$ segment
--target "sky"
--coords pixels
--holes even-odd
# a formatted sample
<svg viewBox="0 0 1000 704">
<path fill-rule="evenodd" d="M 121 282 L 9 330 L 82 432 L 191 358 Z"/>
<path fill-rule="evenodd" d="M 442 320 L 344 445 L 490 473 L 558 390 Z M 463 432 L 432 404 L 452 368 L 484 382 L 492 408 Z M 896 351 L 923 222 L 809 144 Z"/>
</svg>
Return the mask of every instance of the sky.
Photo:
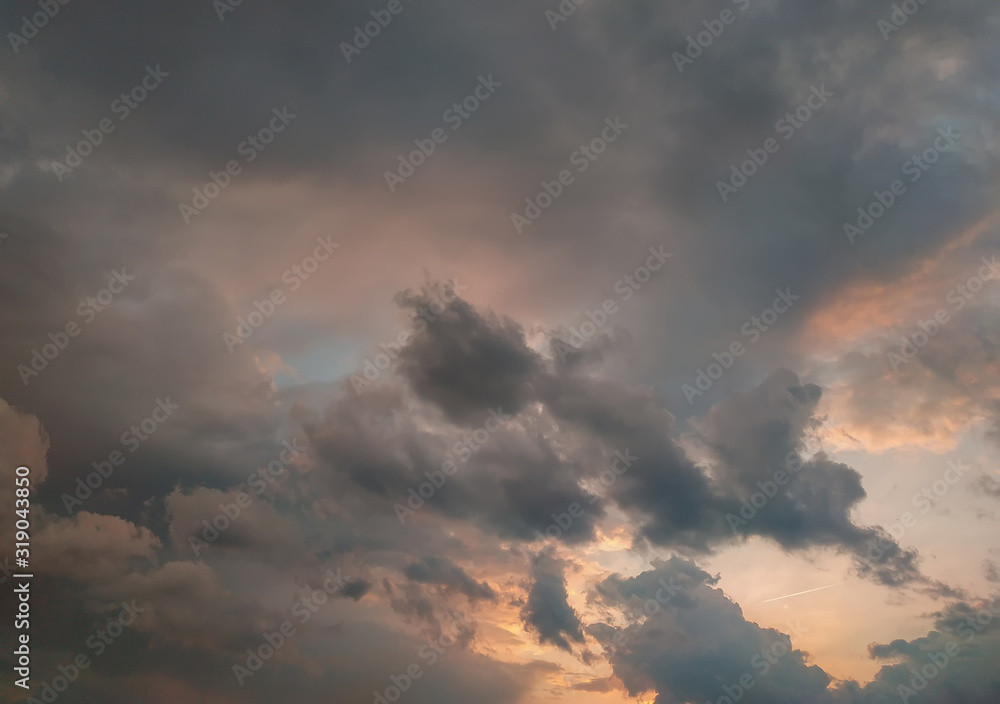
<svg viewBox="0 0 1000 704">
<path fill-rule="evenodd" d="M 986 1 L 757 0 L 468 2 L 388 0 L 334 2 L 9 0 L 0 7 L 0 605 L 0 701 L 123 704 L 419 703 L 582 704 L 994 704 L 1000 700 L 1000 190 L 1000 6 Z M 29 618 L 19 613 L 23 580 L 30 582 Z M 18 520 L 29 520 L 29 547 L 18 547 Z"/>
</svg>

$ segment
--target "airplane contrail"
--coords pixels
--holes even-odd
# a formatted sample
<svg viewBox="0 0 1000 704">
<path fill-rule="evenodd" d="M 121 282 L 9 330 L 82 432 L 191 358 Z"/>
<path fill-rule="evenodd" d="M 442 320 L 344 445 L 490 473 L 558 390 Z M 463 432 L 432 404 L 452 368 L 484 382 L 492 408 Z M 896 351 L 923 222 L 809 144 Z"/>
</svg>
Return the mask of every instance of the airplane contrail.
<svg viewBox="0 0 1000 704">
<path fill-rule="evenodd" d="M 808 590 L 783 596 L 772 598 L 764 601 L 761 603 L 766 603 L 796 596 L 813 592 L 832 587 L 840 583 L 834 583 L 826 586 Z"/>
</svg>

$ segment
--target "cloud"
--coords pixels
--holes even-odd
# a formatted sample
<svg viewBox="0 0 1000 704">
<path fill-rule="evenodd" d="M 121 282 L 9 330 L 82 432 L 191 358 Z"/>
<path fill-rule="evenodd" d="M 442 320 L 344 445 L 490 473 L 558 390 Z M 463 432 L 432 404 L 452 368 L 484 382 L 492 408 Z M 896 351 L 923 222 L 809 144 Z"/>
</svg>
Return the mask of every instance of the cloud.
<svg viewBox="0 0 1000 704">
<path fill-rule="evenodd" d="M 6 236 L 0 242 L 0 465 L 29 465 L 40 606 L 35 672 L 50 674 L 74 657 L 123 600 L 137 599 L 150 610 L 63 696 L 120 704 L 182 702 L 365 701 L 415 661 L 457 602 L 475 609 L 478 626 L 414 683 L 405 701 L 506 703 L 566 694 L 656 691 L 658 701 L 717 700 L 747 672 L 761 680 L 742 701 L 882 704 L 977 610 L 971 586 L 995 568 L 953 568 L 969 549 L 942 549 L 966 528 L 961 510 L 928 541 L 917 530 L 902 545 L 876 524 L 901 482 L 933 451 L 998 439 L 996 301 L 978 298 L 897 374 L 883 356 L 959 282 L 964 264 L 996 250 L 997 109 L 996 7 L 988 3 L 928 3 L 886 42 L 875 24 L 892 10 L 873 3 L 725 2 L 738 17 L 681 73 L 675 58 L 720 10 L 695 3 L 593 3 L 552 31 L 544 7 L 526 1 L 449 7 L 409 4 L 348 64 L 340 46 L 372 18 L 369 7 L 303 0 L 277 5 L 242 3 L 220 22 L 214 5 L 71 2 L 0 66 L 0 216 Z M 928 636 L 885 640 L 870 651 L 887 665 L 869 685 L 837 681 L 792 649 L 762 675 L 750 660 L 785 639 L 780 630 L 753 623 L 696 562 L 746 552 L 758 539 L 813 562 L 839 552 L 892 600 L 914 588 L 939 601 Z M 334 563 L 351 575 L 344 589 L 243 689 L 227 678 L 232 666 L 288 617 L 288 605 Z M 997 700 L 995 633 L 990 625 L 920 697 L 978 704 Z M 692 408 L 680 389 L 771 302 L 776 287 L 790 287 L 801 299 Z M 181 408 L 68 520 L 62 499 L 167 394 Z M 309 450 L 196 559 L 187 540 L 237 498 L 242 484 L 298 436 Z M 503 85 L 391 195 L 384 177 L 486 73 Z M 298 116 L 187 227 L 178 212 L 284 106 Z M 348 380 L 425 307 L 434 315 L 373 387 L 358 397 Z M 612 296 L 622 307 L 601 335 L 562 361 L 551 347 Z M 907 193 L 852 246 L 842 228 L 895 178 L 906 178 Z M 567 168 L 575 178 L 521 237 L 509 216 Z M 724 204 L 717 183 L 775 134 L 781 148 Z M 618 287 L 656 244 L 666 246 L 675 264 L 626 299 Z M 289 300 L 233 351 L 222 338 L 279 286 Z M 343 243 L 335 257 L 293 290 L 283 274 L 310 252 L 320 234 Z M 64 179 L 51 166 L 109 114 L 115 129 Z M 958 144 L 912 181 L 901 169 L 945 126 L 961 134 Z M 26 385 L 19 368 L 72 321 L 83 330 Z M 77 311 L 123 266 L 137 279 L 91 322 Z M 123 121 L 110 108 L 150 67 L 170 73 Z M 629 131 L 582 171 L 574 160 L 611 117 L 627 122 Z M 818 86 L 834 96 L 787 140 L 775 129 Z M 672 578 L 684 587 L 660 613 L 647 618 L 634 611 Z M 0 539 L 11 545 L 12 486 L 0 485 Z M 560 663 L 575 649 L 585 675 L 532 659 L 541 642 Z M 511 420 L 481 443 L 475 433 L 497 407 Z M 829 636 L 834 658 L 865 648 L 839 631 Z M 38 5 L 27 0 L 9 8 L 12 32 Z M 435 312 L 449 276 L 468 289 Z M 733 522 L 760 491 L 767 501 L 733 531 Z M 607 484 L 616 452 L 639 458 Z M 770 491 L 775 470 L 795 463 L 787 484 Z M 915 454 L 896 463 L 877 453 L 898 447 Z M 528 568 L 515 563 L 521 548 L 540 554 Z M 615 675 L 586 646 L 600 641 Z"/>
<path fill-rule="evenodd" d="M 647 618 L 623 627 L 594 624 L 587 628 L 603 645 L 616 677 L 622 680 L 630 697 L 655 690 L 657 702 L 684 701 L 715 701 L 724 696 L 737 696 L 737 687 L 747 702 L 827 702 L 826 691 L 832 679 L 815 665 L 810 664 L 808 654 L 796 649 L 787 635 L 775 629 L 761 627 L 745 619 L 740 607 L 711 585 L 716 581 L 689 561 L 675 558 L 630 579 L 611 577 L 599 586 L 600 600 L 611 606 L 624 607 L 633 597 L 642 602 L 655 599 L 661 584 L 676 584 L 681 598 L 671 599 Z"/>
<path fill-rule="evenodd" d="M 0 437 L 2 437 L 0 461 L 7 467 L 26 466 L 31 470 L 32 484 L 36 485 L 45 481 L 48 475 L 47 456 L 50 445 L 50 439 L 36 416 L 18 410 L 0 398 Z"/>
<path fill-rule="evenodd" d="M 533 395 L 530 388 L 530 382 L 541 361 L 527 348 L 523 330 L 513 321 L 478 312 L 461 298 L 446 307 L 427 326 L 426 334 L 417 333 L 415 339 L 402 351 L 399 370 L 417 394 L 440 407 L 449 419 L 458 424 L 464 424 L 482 415 L 485 409 L 503 408 L 508 413 L 517 414 Z M 432 302 L 439 302 L 444 287 L 438 285 L 419 294 L 404 291 L 395 298 L 402 309 L 417 312 L 431 310 L 429 317 L 437 312 L 430 308 Z"/>
<path fill-rule="evenodd" d="M 713 586 L 711 577 L 686 560 L 675 558 L 633 578 L 610 577 L 599 586 L 596 598 L 610 607 L 625 608 L 630 599 L 654 599 L 659 584 L 677 584 L 683 599 L 673 599 L 647 617 L 616 628 L 602 623 L 589 625 L 587 630 L 601 642 L 617 677 L 621 679 L 631 697 L 654 690 L 657 702 L 684 701 L 714 701 L 725 696 L 748 702 L 814 702 L 874 704 L 900 698 L 900 686 L 913 688 L 905 699 L 918 696 L 927 701 L 956 701 L 986 704 L 1000 685 L 988 664 L 1000 651 L 1000 642 L 996 637 L 1000 604 L 995 599 L 972 604 L 956 600 L 934 615 L 936 629 L 924 637 L 869 646 L 869 654 L 872 659 L 896 661 L 881 668 L 872 682 L 863 686 L 851 680 L 838 681 L 812 662 L 809 654 L 794 647 L 794 640 L 810 630 L 797 618 L 783 629 L 793 635 L 748 621 L 739 606 Z M 915 672 L 936 661 L 938 665 L 913 686 Z M 953 648 L 956 654 L 944 655 Z"/>
<path fill-rule="evenodd" d="M 132 524 L 117 517 L 81 512 L 71 518 L 51 517 L 42 521 L 33 538 L 38 557 L 35 562 L 37 568 L 52 576 L 76 580 L 84 583 L 109 582 L 122 578 L 137 565 L 156 565 L 158 552 L 162 545 L 149 529 Z"/>
<path fill-rule="evenodd" d="M 48 461 L 47 457 L 50 447 L 50 438 L 37 417 L 16 409 L 0 398 L 0 463 L 12 473 L 21 466 L 28 467 L 28 481 L 31 494 L 36 494 L 38 487 L 48 478 Z M 15 481 L 11 479 L 0 484 L 0 538 L 14 543 L 16 499 L 17 499 Z"/>
<path fill-rule="evenodd" d="M 823 390 L 786 370 L 775 371 L 753 389 L 730 395 L 692 423 L 694 440 L 708 461 L 697 463 L 672 435 L 674 419 L 667 409 L 642 390 L 560 366 L 528 348 L 521 334 L 504 338 L 460 298 L 445 309 L 451 330 L 441 336 L 425 333 L 419 353 L 408 358 L 403 380 L 383 384 L 376 393 L 345 394 L 331 405 L 323 420 L 309 420 L 304 426 L 331 486 L 361 490 L 384 509 L 432 512 L 471 521 L 502 536 L 533 542 L 574 502 L 590 507 L 582 516 L 558 532 L 560 541 L 571 544 L 593 539 L 597 523 L 612 504 L 634 516 L 637 542 L 706 554 L 752 536 L 763 536 L 789 551 L 825 547 L 854 555 L 859 573 L 889 586 L 912 584 L 940 591 L 920 572 L 917 551 L 903 548 L 880 527 L 858 525 L 851 514 L 866 495 L 859 472 L 820 451 L 806 458 L 807 445 L 820 435 L 824 420 L 816 415 Z M 504 389 L 520 385 L 525 393 L 513 422 L 484 441 L 446 478 L 440 469 L 454 454 L 465 423 L 455 425 L 449 414 L 457 408 L 473 419 L 485 404 L 506 402 L 465 382 L 445 382 L 448 392 L 413 389 L 408 382 L 429 384 L 420 364 L 451 370 L 459 363 L 439 364 L 466 335 L 495 341 L 483 345 L 504 357 L 531 360 L 518 368 L 522 381 L 504 383 Z M 638 459 L 598 497 L 584 489 L 610 467 L 616 451 L 626 451 Z M 496 366 L 490 358 L 472 353 L 462 358 L 463 377 L 486 378 Z M 390 411 L 397 418 L 390 430 L 376 423 L 376 416 Z M 440 418 L 418 429 L 411 417 Z M 549 423 L 558 423 L 558 436 L 538 432 Z M 751 498 L 766 490 L 766 505 L 749 504 Z M 773 480 L 778 470 L 789 476 L 780 488 Z M 418 493 L 421 484 L 432 490 L 425 500 Z"/>
<path fill-rule="evenodd" d="M 547 553 L 541 553 L 532 560 L 531 577 L 532 581 L 527 600 L 521 612 L 521 617 L 527 627 L 537 632 L 540 643 L 549 642 L 566 651 L 573 650 L 570 642 L 583 643 L 584 637 L 581 623 L 577 614 L 569 603 L 565 580 L 566 563 Z"/>
<path fill-rule="evenodd" d="M 448 590 L 456 591 L 465 595 L 471 601 L 482 599 L 496 602 L 497 594 L 485 581 L 477 583 L 466 574 L 464 570 L 446 558 L 435 557 L 431 556 L 407 566 L 405 574 L 408 579 L 418 582 L 436 585 Z"/>
<path fill-rule="evenodd" d="M 988 599 L 971 603 L 959 601 L 934 614 L 935 629 L 923 637 L 907 640 L 900 639 L 887 644 L 874 644 L 868 648 L 872 659 L 896 661 L 882 667 L 872 682 L 862 687 L 851 684 L 841 687 L 844 702 L 872 703 L 903 696 L 907 701 L 918 697 L 926 701 L 956 701 L 965 704 L 984 704 L 993 700 L 1000 689 L 1000 680 L 990 663 L 995 662 L 1000 649 L 997 625 L 1000 614 L 1000 594 L 995 593 Z"/>
</svg>

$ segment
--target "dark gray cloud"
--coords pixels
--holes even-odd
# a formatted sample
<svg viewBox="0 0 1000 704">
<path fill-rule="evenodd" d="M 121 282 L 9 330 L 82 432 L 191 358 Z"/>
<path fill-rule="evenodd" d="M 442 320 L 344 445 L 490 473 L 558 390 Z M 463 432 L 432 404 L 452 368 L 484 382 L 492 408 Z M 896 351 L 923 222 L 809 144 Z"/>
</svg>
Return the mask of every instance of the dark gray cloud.
<svg viewBox="0 0 1000 704">
<path fill-rule="evenodd" d="M 908 641 L 900 639 L 887 644 L 872 644 L 868 651 L 873 659 L 896 661 L 882 667 L 872 682 L 861 688 L 851 682 L 841 688 L 839 702 L 873 703 L 903 697 L 907 700 L 952 701 L 964 704 L 983 704 L 994 700 L 1000 691 L 1000 679 L 993 668 L 1000 648 L 997 625 L 1000 614 L 1000 593 L 994 593 L 991 597 L 977 602 L 956 602 L 934 615 L 934 629 L 925 636 Z"/>
<path fill-rule="evenodd" d="M 976 478 L 972 485 L 974 490 L 984 495 L 996 498 L 1000 498 L 1000 482 L 993 476 L 987 475 Z"/>
<path fill-rule="evenodd" d="M 465 595 L 471 602 L 481 599 L 492 601 L 497 600 L 497 593 L 484 581 L 478 583 L 468 576 L 464 570 L 446 558 L 429 556 L 406 567 L 405 574 L 408 579 L 418 582 L 436 585 L 448 590 L 453 590 Z"/>
<path fill-rule="evenodd" d="M 329 463 L 331 485 L 359 487 L 405 520 L 418 509 L 475 520 L 502 535 L 532 542 L 575 502 L 588 509 L 557 533 L 568 544 L 589 538 L 609 501 L 638 517 L 640 542 L 705 553 L 754 535 L 768 538 L 789 551 L 824 546 L 853 555 L 860 574 L 887 585 L 916 584 L 941 591 L 919 572 L 917 551 L 903 548 L 880 527 L 856 525 L 851 513 L 866 495 L 859 472 L 820 453 L 805 458 L 807 435 L 823 426 L 815 411 L 823 391 L 786 370 L 776 371 L 753 390 L 732 395 L 694 423 L 694 437 L 713 459 L 711 470 L 694 462 L 671 435 L 674 417 L 650 394 L 546 359 L 528 347 L 518 326 L 480 315 L 462 299 L 450 304 L 441 318 L 455 314 L 446 328 L 424 332 L 401 377 L 414 384 L 416 396 L 432 404 L 425 414 L 438 412 L 459 427 L 437 435 L 419 431 L 405 415 L 388 431 L 375 426 L 371 414 L 389 404 L 404 404 L 405 388 L 384 384 L 376 391 L 358 396 L 348 395 L 329 409 L 323 422 L 306 426 L 318 455 Z M 449 478 L 440 473 L 451 438 L 461 437 L 490 404 L 504 401 L 512 388 L 524 389 L 516 408 L 534 404 L 555 421 L 575 451 L 556 450 L 555 440 L 536 431 L 542 423 L 537 412 L 510 413 L 515 420 L 467 454 L 472 458 Z M 616 450 L 632 458 L 616 472 L 603 497 L 589 496 L 580 487 L 582 481 L 598 479 L 615 461 Z M 523 360 L 500 387 L 473 380 L 486 378 L 497 365 L 494 358 Z M 462 350 L 453 363 L 440 364 Z M 428 498 L 419 496 L 422 483 Z M 461 410 L 464 421 L 452 417 Z M 492 350 L 486 357 L 475 350 Z"/>
<path fill-rule="evenodd" d="M 994 583 L 1000 583 L 1000 569 L 994 560 L 985 560 L 983 566 L 984 575 L 989 582 Z"/>
<path fill-rule="evenodd" d="M 527 348 L 522 328 L 511 320 L 499 318 L 491 313 L 479 313 L 463 300 L 456 300 L 438 313 L 431 305 L 444 306 L 446 288 L 438 284 L 419 294 L 407 292 L 397 295 L 396 300 L 402 309 L 423 317 L 427 333 L 417 333 L 416 339 L 402 351 L 398 369 L 419 396 L 438 405 L 453 422 L 471 425 L 484 414 L 484 409 L 496 409 L 516 415 L 535 394 L 529 385 L 541 365 L 538 356 Z"/>
<path fill-rule="evenodd" d="M 676 558 L 632 579 L 610 578 L 599 587 L 601 601 L 624 610 L 632 599 L 640 603 L 651 601 L 659 608 L 646 610 L 647 617 L 620 628 L 595 623 L 587 628 L 603 645 L 617 677 L 622 680 L 630 697 L 655 690 L 656 702 L 689 701 L 715 701 L 724 696 L 749 702 L 779 702 L 783 704 L 830 701 L 826 692 L 831 680 L 820 668 L 809 663 L 808 654 L 794 648 L 794 641 L 778 630 L 761 627 L 745 619 L 739 606 L 712 587 L 713 578 L 690 562 Z M 664 592 L 663 584 L 670 585 L 672 594 Z"/>
<path fill-rule="evenodd" d="M 569 603 L 565 577 L 566 563 L 545 551 L 532 559 L 531 577 L 532 581 L 526 602 L 520 614 L 525 625 L 536 632 L 541 643 L 549 642 L 566 651 L 572 651 L 572 646 L 569 641 L 582 644 L 584 640 L 582 625 L 577 614 Z"/>
<path fill-rule="evenodd" d="M 637 611 L 628 604 L 646 601 L 662 604 L 658 609 L 646 609 L 644 617 L 616 627 L 601 623 L 588 625 L 588 631 L 602 643 L 617 676 L 632 696 L 655 690 L 657 702 L 716 701 L 724 696 L 749 702 L 880 704 L 901 698 L 937 702 L 955 701 L 965 704 L 983 704 L 993 699 L 1000 684 L 988 663 L 996 658 L 1000 644 L 996 637 L 1000 603 L 994 598 L 975 603 L 953 602 L 933 616 L 935 628 L 924 637 L 869 646 L 872 659 L 893 661 L 882 667 L 872 682 L 863 686 L 853 681 L 837 681 L 810 661 L 809 654 L 794 647 L 794 641 L 814 626 L 796 618 L 781 629 L 763 628 L 745 619 L 739 606 L 713 587 L 714 579 L 690 562 L 675 558 L 633 578 L 611 577 L 597 587 L 596 599 L 629 615 Z M 923 677 L 916 674 L 932 664 Z M 673 595 L 663 591 L 666 583 Z"/>
</svg>

